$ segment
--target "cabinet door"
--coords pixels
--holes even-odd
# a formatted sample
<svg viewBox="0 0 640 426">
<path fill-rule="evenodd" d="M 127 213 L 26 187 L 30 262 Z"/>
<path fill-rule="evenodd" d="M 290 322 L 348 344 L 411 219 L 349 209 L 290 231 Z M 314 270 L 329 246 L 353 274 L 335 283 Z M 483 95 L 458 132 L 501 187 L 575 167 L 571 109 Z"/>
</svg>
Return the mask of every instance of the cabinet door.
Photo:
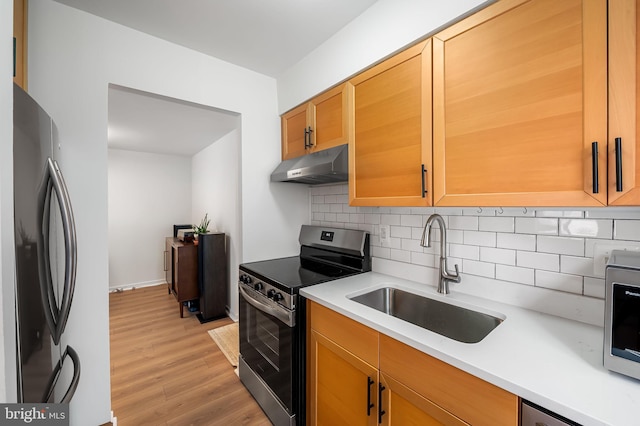
<svg viewBox="0 0 640 426">
<path fill-rule="evenodd" d="M 637 72 L 640 68 L 638 50 L 638 31 L 640 20 L 640 8 L 637 0 L 609 0 L 609 180 L 608 194 L 610 205 L 640 205 L 640 133 L 638 125 L 640 110 L 638 91 L 640 87 Z M 617 152 L 616 144 L 622 151 Z"/>
<path fill-rule="evenodd" d="M 430 39 L 410 48 L 353 78 L 351 82 L 354 86 L 354 135 L 349 146 L 349 188 L 350 204 L 357 206 L 424 206 L 431 205 L 431 44 Z"/>
<path fill-rule="evenodd" d="M 310 357 L 309 374 L 309 407 L 308 420 L 311 425 L 347 425 L 354 426 L 363 425 L 372 426 L 377 424 L 377 396 L 378 376 L 377 369 L 354 355 L 316 331 L 312 329 L 309 343 Z"/>
<path fill-rule="evenodd" d="M 382 426 L 438 426 L 442 425 L 453 426 L 463 426 L 468 424 L 453 415 L 395 380 L 380 373 L 380 379 L 384 389 L 381 395 L 382 399 L 381 403 L 385 412 L 382 418 Z"/>
<path fill-rule="evenodd" d="M 380 372 L 384 377 L 393 379 L 460 419 L 473 425 L 516 426 L 518 422 L 519 400 L 517 396 L 415 349 L 390 337 L 380 334 Z"/>
<path fill-rule="evenodd" d="M 14 0 L 14 16 L 13 23 L 14 25 L 13 34 L 15 45 L 15 62 L 14 81 L 17 85 L 26 90 L 27 86 L 26 63 L 26 57 L 27 46 L 26 42 L 27 28 L 27 22 L 26 18 L 27 6 L 26 0 Z"/>
<path fill-rule="evenodd" d="M 343 144 L 349 143 L 350 128 L 352 121 L 352 103 L 353 89 L 351 83 L 346 83 L 329 90 L 318 96 L 311 101 L 310 114 L 310 126 L 312 131 L 310 135 L 311 150 L 316 151 L 323 150 Z"/>
<path fill-rule="evenodd" d="M 590 206 L 606 205 L 607 199 L 606 171 L 607 135 L 607 79 L 606 0 L 504 0 L 490 6 L 435 35 L 433 44 L 434 148 L 434 204 L 442 206 L 474 205 L 513 206 Z M 598 142 L 594 162 L 592 156 L 592 142 Z"/>
<path fill-rule="evenodd" d="M 308 120 L 310 104 L 306 103 L 284 114 L 281 119 L 282 145 L 282 159 L 284 160 L 301 156 L 307 152 L 308 141 L 305 135 L 305 130 L 308 125 Z"/>
<path fill-rule="evenodd" d="M 197 284 L 197 247 L 192 244 L 177 247 L 174 259 L 175 288 L 178 301 L 181 302 L 196 299 L 199 295 Z"/>
</svg>

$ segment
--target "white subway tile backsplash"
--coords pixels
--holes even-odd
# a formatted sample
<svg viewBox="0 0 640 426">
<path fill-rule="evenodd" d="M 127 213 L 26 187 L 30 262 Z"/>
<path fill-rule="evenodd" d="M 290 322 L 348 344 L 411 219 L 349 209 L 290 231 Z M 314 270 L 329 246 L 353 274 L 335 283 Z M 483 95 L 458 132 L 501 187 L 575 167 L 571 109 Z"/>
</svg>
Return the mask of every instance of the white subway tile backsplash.
<svg viewBox="0 0 640 426">
<path fill-rule="evenodd" d="M 496 279 L 529 285 L 533 286 L 535 282 L 534 269 L 524 268 L 500 264 L 496 264 Z"/>
<path fill-rule="evenodd" d="M 614 240 L 640 240 L 640 220 L 616 220 L 614 227 Z"/>
<path fill-rule="evenodd" d="M 611 239 L 613 230 L 613 220 L 577 219 L 560 219 L 559 224 L 559 234 L 562 236 L 569 236 L 594 238 Z"/>
<path fill-rule="evenodd" d="M 390 259 L 407 263 L 410 263 L 411 257 L 411 256 L 410 252 L 404 250 L 392 249 L 390 251 Z"/>
<path fill-rule="evenodd" d="M 407 227 L 418 227 L 422 226 L 422 216 L 420 215 L 408 215 L 404 214 L 406 215 L 401 215 L 401 225 Z"/>
<path fill-rule="evenodd" d="M 480 260 L 484 262 L 496 263 L 497 264 L 516 265 L 516 251 L 514 250 L 496 248 L 488 247 L 480 247 Z"/>
<path fill-rule="evenodd" d="M 372 224 L 380 224 L 380 217 L 381 215 L 377 213 L 365 213 L 365 223 Z"/>
<path fill-rule="evenodd" d="M 585 217 L 599 219 L 597 218 L 612 219 L 635 219 L 640 220 L 640 208 L 613 208 L 601 208 L 589 210 L 585 211 Z"/>
<path fill-rule="evenodd" d="M 402 226 L 391 226 L 390 229 L 390 236 L 393 237 L 402 238 L 406 238 L 410 239 L 412 236 L 411 232 L 411 228 Z"/>
<path fill-rule="evenodd" d="M 576 275 L 589 276 L 593 276 L 593 258 L 574 256 L 561 256 L 560 261 L 560 272 L 565 273 Z"/>
<path fill-rule="evenodd" d="M 323 226 L 364 230 L 370 233 L 371 250 L 375 265 L 396 264 L 395 270 L 415 269 L 435 274 L 439 261 L 440 230 L 436 226 L 432 232 L 432 247 L 424 248 L 419 244 L 426 220 L 433 213 L 441 214 L 447 225 L 448 259 L 449 270 L 458 263 L 461 273 L 576 294 L 589 298 L 604 299 L 604 280 L 593 276 L 593 253 L 595 244 L 615 241 L 640 242 L 640 208 L 555 209 L 551 208 L 536 210 L 524 207 L 462 207 L 349 207 L 348 184 L 314 187 L 309 188 L 310 210 L 310 223 Z M 381 247 L 378 228 L 380 224 L 389 225 L 391 238 L 385 247 Z"/>
<path fill-rule="evenodd" d="M 350 213 L 350 220 L 348 220 L 352 223 L 365 223 L 364 218 L 364 214 L 358 213 Z"/>
<path fill-rule="evenodd" d="M 605 299 L 605 280 L 600 278 L 584 277 L 584 295 L 601 299 Z"/>
<path fill-rule="evenodd" d="M 466 259 L 475 260 L 480 260 L 480 247 L 476 246 L 465 245 L 455 244 L 449 244 L 449 255 L 455 257 Z"/>
<path fill-rule="evenodd" d="M 424 247 L 420 246 L 420 241 L 418 240 L 402 238 L 401 241 L 401 247 L 403 250 L 419 252 L 424 252 L 423 248 Z"/>
<path fill-rule="evenodd" d="M 488 263 L 465 259 L 463 259 L 462 264 L 462 271 L 463 273 L 491 278 L 495 278 L 495 269 L 496 265 L 492 263 Z M 453 265 L 449 267 L 453 270 Z"/>
<path fill-rule="evenodd" d="M 516 255 L 516 264 L 517 266 L 556 272 L 559 272 L 559 255 L 524 251 L 518 251 Z"/>
<path fill-rule="evenodd" d="M 463 244 L 464 240 L 464 231 L 460 230 L 448 230 L 447 235 L 448 238 L 447 241 L 449 243 Z"/>
<path fill-rule="evenodd" d="M 558 218 L 515 218 L 515 227 L 516 233 L 525 234 L 554 235 L 558 234 Z"/>
<path fill-rule="evenodd" d="M 349 214 L 345 213 L 338 213 L 337 216 L 337 221 L 345 223 L 348 222 L 350 222 L 350 218 Z"/>
<path fill-rule="evenodd" d="M 337 202 L 343 204 L 348 204 L 349 200 L 349 198 L 348 194 L 339 194 L 341 195 L 337 195 Z"/>
<path fill-rule="evenodd" d="M 535 284 L 537 287 L 541 287 L 573 293 L 579 294 L 583 294 L 583 277 L 581 276 L 557 273 L 540 270 L 535 270 Z"/>
<path fill-rule="evenodd" d="M 374 257 L 384 258 L 389 259 L 390 257 L 390 253 L 391 249 L 387 247 L 383 247 L 373 246 L 371 248 L 371 255 Z"/>
<path fill-rule="evenodd" d="M 432 267 L 436 267 L 436 256 L 431 254 L 414 252 L 411 252 L 411 263 L 424 266 Z"/>
<path fill-rule="evenodd" d="M 479 231 L 504 232 L 511 233 L 515 231 L 515 219 L 512 217 L 479 217 Z"/>
<path fill-rule="evenodd" d="M 497 233 L 497 248 L 504 248 L 520 250 L 535 251 L 536 249 L 536 237 L 533 235 L 513 234 Z"/>
<path fill-rule="evenodd" d="M 584 256 L 584 245 L 585 247 L 584 239 L 580 238 L 545 236 L 537 236 L 537 252 L 562 254 L 578 256 Z"/>
<path fill-rule="evenodd" d="M 454 230 L 471 230 L 478 231 L 478 216 L 451 216 L 449 220 L 448 228 Z"/>
<path fill-rule="evenodd" d="M 493 247 L 496 247 L 496 243 L 497 239 L 496 233 L 491 232 L 473 231 L 466 231 L 465 229 L 463 237 L 464 244 Z"/>
<path fill-rule="evenodd" d="M 548 217 L 569 218 L 584 218 L 584 211 L 560 210 L 536 210 L 535 215 L 537 217 Z"/>
<path fill-rule="evenodd" d="M 392 225 L 399 225 L 401 224 L 400 219 L 400 215 L 398 214 L 381 214 L 380 218 L 380 222 L 381 224 Z"/>
</svg>

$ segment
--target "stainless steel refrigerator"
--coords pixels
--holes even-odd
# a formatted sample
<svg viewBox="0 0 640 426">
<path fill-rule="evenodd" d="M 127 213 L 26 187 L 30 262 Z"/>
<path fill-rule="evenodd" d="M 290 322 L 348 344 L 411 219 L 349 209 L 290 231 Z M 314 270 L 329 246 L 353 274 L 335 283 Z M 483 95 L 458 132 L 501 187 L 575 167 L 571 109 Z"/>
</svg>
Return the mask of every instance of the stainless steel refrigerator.
<svg viewBox="0 0 640 426">
<path fill-rule="evenodd" d="M 16 332 L 18 391 L 18 402 L 33 403 L 69 403 L 76 389 L 80 378 L 80 362 L 77 352 L 65 342 L 64 333 L 70 311 L 75 286 L 76 266 L 76 239 L 72 208 L 66 186 L 54 154 L 55 124 L 48 114 L 22 89 L 14 83 L 14 141 L 13 145 L 16 282 Z"/>
</svg>

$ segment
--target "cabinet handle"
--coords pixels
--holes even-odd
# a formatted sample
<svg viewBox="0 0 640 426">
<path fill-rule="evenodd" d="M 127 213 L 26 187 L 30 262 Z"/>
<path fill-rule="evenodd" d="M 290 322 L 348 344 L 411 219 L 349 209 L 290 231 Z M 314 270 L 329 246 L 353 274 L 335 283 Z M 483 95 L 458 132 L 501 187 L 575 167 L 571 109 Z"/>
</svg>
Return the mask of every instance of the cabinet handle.
<svg viewBox="0 0 640 426">
<path fill-rule="evenodd" d="M 592 142 L 592 177 L 593 193 L 597 194 L 599 191 L 599 187 L 598 164 L 598 142 Z"/>
<path fill-rule="evenodd" d="M 382 417 L 386 412 L 386 411 L 382 409 L 383 404 L 382 403 L 382 393 L 386 388 L 381 384 L 383 383 L 379 383 L 378 398 L 378 423 L 381 424 L 382 422 Z"/>
<path fill-rule="evenodd" d="M 421 166 L 422 190 L 421 197 L 424 198 L 425 198 L 426 193 L 428 192 L 426 188 L 426 174 L 427 170 L 424 165 L 423 163 Z"/>
<path fill-rule="evenodd" d="M 304 146 L 305 150 L 309 148 L 308 136 L 309 136 L 307 127 L 306 129 L 305 127 L 304 132 Z"/>
<path fill-rule="evenodd" d="M 374 406 L 374 405 L 371 401 L 371 387 L 375 382 L 370 378 L 372 377 L 367 377 L 368 384 L 367 387 L 368 388 L 367 393 L 367 416 L 370 416 L 371 412 L 371 408 L 375 407 Z"/>
<path fill-rule="evenodd" d="M 616 192 L 622 192 L 623 190 L 622 164 L 622 148 L 621 144 L 622 142 L 620 137 L 615 138 L 615 152 L 616 174 Z"/>
<path fill-rule="evenodd" d="M 168 271 L 167 262 L 167 257 L 168 251 L 165 250 L 164 253 L 164 270 L 165 272 Z"/>
<path fill-rule="evenodd" d="M 311 148 L 315 145 L 312 142 L 312 134 L 313 130 L 309 125 L 308 130 L 308 147 Z"/>
</svg>

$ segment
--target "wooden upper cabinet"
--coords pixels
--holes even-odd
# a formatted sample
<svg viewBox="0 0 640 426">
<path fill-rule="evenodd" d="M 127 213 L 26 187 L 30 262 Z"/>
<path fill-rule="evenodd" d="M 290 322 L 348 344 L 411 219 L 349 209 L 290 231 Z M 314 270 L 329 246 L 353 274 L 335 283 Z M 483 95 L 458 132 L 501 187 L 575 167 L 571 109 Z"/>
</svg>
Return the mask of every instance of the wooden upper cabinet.
<svg viewBox="0 0 640 426">
<path fill-rule="evenodd" d="M 637 71 L 640 67 L 638 50 L 640 31 L 640 8 L 637 0 L 609 0 L 609 145 L 608 149 L 609 167 L 608 192 L 610 205 L 640 205 L 640 129 L 638 125 L 640 110 L 638 90 L 640 90 Z M 622 149 L 618 154 L 617 145 Z"/>
<path fill-rule="evenodd" d="M 27 86 L 26 59 L 27 42 L 26 38 L 27 32 L 27 0 L 14 0 L 14 13 L 13 26 L 14 48 L 14 82 L 19 86 L 26 90 Z"/>
<path fill-rule="evenodd" d="M 517 205 L 540 206 L 598 206 L 607 204 L 607 6 L 605 0 L 504 0 L 493 4 L 435 35 L 433 39 L 434 157 L 434 204 L 442 206 L 504 206 Z M 597 142 L 597 155 L 592 162 L 592 142 Z M 596 175 L 599 188 L 593 188 Z"/>
<path fill-rule="evenodd" d="M 432 172 L 431 133 L 431 40 L 426 40 L 365 71 L 350 80 L 354 87 L 354 136 L 349 148 L 349 196 L 351 206 L 424 206 L 431 205 Z"/>
<path fill-rule="evenodd" d="M 349 83 L 344 83 L 319 95 L 310 101 L 284 114 L 281 119 L 282 141 L 282 160 L 298 157 L 307 153 L 326 149 L 343 144 L 349 143 L 350 129 L 352 121 L 351 114 L 352 90 Z"/>
</svg>

